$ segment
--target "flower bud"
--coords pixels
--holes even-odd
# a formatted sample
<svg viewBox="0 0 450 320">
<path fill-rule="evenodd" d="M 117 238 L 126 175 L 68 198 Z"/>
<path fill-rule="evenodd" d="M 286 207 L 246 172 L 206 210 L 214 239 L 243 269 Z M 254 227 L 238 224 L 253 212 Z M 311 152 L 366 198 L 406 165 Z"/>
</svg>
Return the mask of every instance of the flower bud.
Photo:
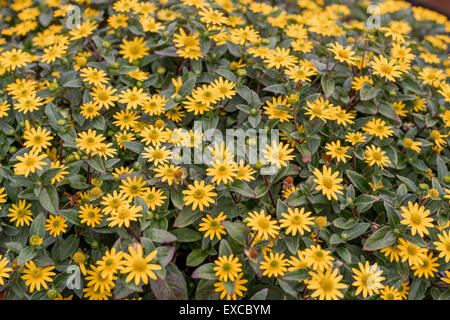
<svg viewBox="0 0 450 320">
<path fill-rule="evenodd" d="M 47 297 L 50 299 L 54 299 L 58 297 L 58 291 L 56 289 L 52 288 L 48 290 L 47 291 Z"/>
<path fill-rule="evenodd" d="M 38 246 L 42 244 L 43 240 L 42 238 L 37 235 L 32 235 L 34 236 L 31 236 L 29 240 L 29 244 L 32 246 Z"/>
<path fill-rule="evenodd" d="M 236 72 L 239 77 L 243 77 L 247 76 L 247 72 L 246 70 L 241 68 L 242 69 L 238 69 L 237 72 Z"/>
<path fill-rule="evenodd" d="M 164 67 L 158 67 L 156 70 L 157 73 L 161 75 L 165 73 L 166 73 L 166 68 Z"/>
</svg>

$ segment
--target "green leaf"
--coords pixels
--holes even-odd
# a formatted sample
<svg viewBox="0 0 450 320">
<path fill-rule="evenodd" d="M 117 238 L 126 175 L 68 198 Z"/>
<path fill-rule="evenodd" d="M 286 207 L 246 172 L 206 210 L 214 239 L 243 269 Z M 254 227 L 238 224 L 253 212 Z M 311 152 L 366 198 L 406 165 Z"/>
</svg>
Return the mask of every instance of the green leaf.
<svg viewBox="0 0 450 320">
<path fill-rule="evenodd" d="M 249 229 L 241 222 L 237 221 L 233 222 L 227 221 L 222 221 L 221 223 L 225 228 L 230 237 L 237 241 L 240 245 L 245 245 L 247 239 L 247 235 L 249 231 Z"/>
<path fill-rule="evenodd" d="M 381 228 L 380 228 L 369 237 L 364 244 L 363 249 L 363 250 L 368 251 L 373 251 L 382 249 L 387 247 L 395 243 L 396 242 L 396 238 L 392 231 L 392 230 L 389 226 L 385 226 Z"/>
<path fill-rule="evenodd" d="M 192 210 L 191 207 L 185 207 L 183 211 L 179 214 L 175 220 L 174 225 L 174 227 L 179 228 L 185 227 L 194 223 L 198 218 L 199 220 L 200 216 L 197 212 Z"/>
<path fill-rule="evenodd" d="M 347 219 L 343 217 L 339 217 L 332 222 L 333 225 L 340 229 L 345 229 L 343 230 L 349 229 L 355 226 L 358 222 L 358 218 L 354 217 Z"/>
<path fill-rule="evenodd" d="M 447 167 L 442 159 L 438 154 L 436 157 L 437 170 L 438 176 L 441 181 L 444 181 L 445 176 L 449 175 L 448 174 L 448 170 Z"/>
<path fill-rule="evenodd" d="M 414 279 L 411 284 L 410 289 L 408 296 L 408 300 L 422 300 L 424 295 L 427 288 L 427 284 L 423 279 L 419 278 L 414 278 Z"/>
<path fill-rule="evenodd" d="M 141 143 L 133 141 L 126 141 L 121 143 L 125 148 L 130 150 L 140 155 L 143 151 L 143 146 Z"/>
<path fill-rule="evenodd" d="M 50 184 L 42 188 L 39 194 L 39 201 L 43 208 L 53 214 L 57 214 L 57 212 L 59 208 L 59 202 L 58 195 L 56 189 L 53 185 Z"/>
<path fill-rule="evenodd" d="M 30 232 L 30 236 L 36 235 L 42 238 L 44 238 L 45 234 L 45 225 L 46 221 L 45 216 L 43 213 L 40 213 L 33 221 L 31 225 Z"/>
<path fill-rule="evenodd" d="M 22 265 L 34 258 L 35 258 L 38 252 L 39 251 L 35 248 L 30 246 L 27 246 L 21 250 L 19 256 L 18 254 L 17 263 L 18 265 Z"/>
<path fill-rule="evenodd" d="M 349 179 L 355 187 L 356 188 L 363 193 L 368 193 L 371 189 L 369 184 L 365 177 L 358 173 L 354 171 L 348 169 L 347 171 L 346 169 L 346 174 Z"/>
<path fill-rule="evenodd" d="M 396 227 L 400 224 L 400 220 L 398 215 L 395 210 L 389 203 L 385 201 L 384 204 L 384 205 L 388 219 L 389 222 L 391 226 L 395 228 Z"/>
<path fill-rule="evenodd" d="M 219 250 L 219 256 L 228 256 L 232 255 L 232 251 L 229 245 L 227 240 L 223 239 L 220 241 Z"/>
<path fill-rule="evenodd" d="M 191 77 L 186 81 L 182 84 L 178 92 L 178 94 L 184 97 L 185 96 L 190 95 L 195 85 L 196 81 L 196 77 L 194 76 L 192 77 Z"/>
<path fill-rule="evenodd" d="M 173 192 L 172 191 L 170 196 L 172 203 L 176 209 L 182 210 L 184 206 L 184 204 L 183 197 L 181 193 Z"/>
<path fill-rule="evenodd" d="M 144 235 L 151 240 L 155 242 L 162 243 L 168 243 L 177 241 L 177 237 L 170 233 L 170 232 L 163 230 L 154 228 L 150 228 L 144 231 Z"/>
<path fill-rule="evenodd" d="M 254 191 L 244 182 L 239 180 L 237 180 L 233 182 L 233 184 L 228 185 L 228 188 L 232 191 L 241 194 L 241 195 L 246 197 L 253 198 L 256 196 Z"/>
<path fill-rule="evenodd" d="M 308 269 L 297 269 L 297 270 L 290 272 L 286 273 L 282 278 L 283 280 L 292 281 L 300 281 L 305 280 L 310 278 L 310 276 L 308 272 Z"/>
<path fill-rule="evenodd" d="M 215 272 L 213 269 L 216 265 L 213 263 L 208 263 L 203 265 L 202 265 L 195 270 L 192 274 L 191 276 L 194 280 L 195 279 L 218 280 L 217 276 L 215 276 Z"/>
<path fill-rule="evenodd" d="M 157 251 L 157 256 L 159 260 L 158 263 L 164 267 L 168 265 L 172 260 L 174 256 L 175 252 L 175 247 L 171 246 L 161 246 L 154 249 L 158 250 Z"/>
<path fill-rule="evenodd" d="M 95 170 L 100 173 L 106 173 L 105 163 L 104 162 L 102 158 L 98 155 L 97 155 L 90 159 L 86 159 L 86 162 Z"/>
<path fill-rule="evenodd" d="M 407 186 L 409 190 L 413 192 L 417 192 L 417 187 L 413 181 L 412 181 L 408 178 L 398 175 L 396 175 L 399 180 L 403 182 Z"/>
<path fill-rule="evenodd" d="M 268 86 L 264 88 L 263 87 L 263 91 L 271 92 L 274 93 L 278 94 L 287 95 L 288 92 L 287 91 L 286 85 L 282 84 L 275 84 L 273 85 Z"/>
<path fill-rule="evenodd" d="M 194 267 L 200 265 L 206 258 L 209 254 L 207 252 L 203 251 L 200 249 L 195 249 L 191 251 L 187 257 L 186 261 L 186 265 L 189 266 Z"/>
<path fill-rule="evenodd" d="M 335 81 L 331 79 L 326 79 L 325 75 L 321 78 L 321 82 L 324 93 L 326 98 L 329 98 L 333 93 L 335 89 Z"/>
<path fill-rule="evenodd" d="M 63 240 L 60 249 L 59 259 L 63 260 L 75 253 L 75 252 L 78 248 L 80 241 L 79 237 L 78 239 L 74 234 L 70 234 L 67 238 Z"/>
<path fill-rule="evenodd" d="M 268 292 L 268 288 L 264 288 L 253 295 L 249 300 L 266 300 Z"/>
<path fill-rule="evenodd" d="M 171 233 L 175 235 L 178 238 L 177 242 L 181 243 L 188 242 L 194 242 L 199 240 L 202 239 L 202 235 L 198 232 L 189 228 L 179 228 L 181 229 L 177 229 L 171 230 Z"/>
<path fill-rule="evenodd" d="M 261 103 L 259 97 L 256 92 L 250 89 L 246 86 L 240 86 L 242 87 L 236 89 L 237 93 L 252 107 L 255 108 L 259 107 Z"/>
<path fill-rule="evenodd" d="M 80 221 L 80 219 L 78 216 L 78 211 L 74 209 L 65 209 L 58 211 L 59 215 L 66 219 L 68 221 L 75 225 L 80 226 L 80 227 L 83 226 Z"/>
<path fill-rule="evenodd" d="M 166 276 L 164 279 L 159 277 L 155 280 L 151 279 L 150 282 L 150 286 L 153 293 L 158 300 L 187 300 L 188 298 L 187 286 L 186 281 L 182 272 L 173 264 L 169 264 L 166 268 Z"/>
<path fill-rule="evenodd" d="M 360 236 L 361 235 L 369 228 L 370 224 L 371 223 L 360 223 L 358 224 L 352 228 L 345 231 L 347 233 L 347 237 L 346 241 L 349 241 L 354 239 Z"/>
<path fill-rule="evenodd" d="M 373 86 L 373 85 L 368 82 L 365 82 L 362 87 L 360 91 L 361 101 L 364 101 L 371 100 L 376 97 L 381 90 L 380 88 L 374 87 Z"/>
</svg>

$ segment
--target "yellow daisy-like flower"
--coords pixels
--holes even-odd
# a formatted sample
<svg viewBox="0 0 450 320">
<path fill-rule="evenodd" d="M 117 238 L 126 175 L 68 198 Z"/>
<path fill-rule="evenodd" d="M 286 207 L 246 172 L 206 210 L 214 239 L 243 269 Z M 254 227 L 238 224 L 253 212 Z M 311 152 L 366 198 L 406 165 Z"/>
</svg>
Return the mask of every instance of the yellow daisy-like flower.
<svg viewBox="0 0 450 320">
<path fill-rule="evenodd" d="M 8 259 L 0 254 L 0 284 L 2 287 L 5 283 L 5 279 L 9 278 L 10 274 L 9 274 L 13 269 L 7 266 L 9 262 Z"/>
<path fill-rule="evenodd" d="M 413 139 L 408 138 L 404 138 L 402 141 L 403 145 L 407 148 L 415 151 L 419 153 L 421 152 L 420 145 L 421 147 L 422 143 L 417 141 L 418 142 L 411 140 Z"/>
<path fill-rule="evenodd" d="M 309 212 L 305 212 L 304 208 L 299 209 L 297 208 L 292 209 L 288 207 L 288 213 L 281 213 L 283 219 L 279 219 L 281 228 L 286 228 L 286 234 L 291 234 L 292 236 L 296 236 L 297 232 L 303 236 L 305 231 L 309 232 L 311 230 L 307 225 L 314 225 L 314 218 L 309 216 L 313 213 Z"/>
<path fill-rule="evenodd" d="M 329 269 L 322 271 L 313 272 L 315 271 L 310 271 L 309 274 L 311 278 L 307 283 L 307 290 L 314 290 L 310 297 L 317 298 L 320 300 L 337 300 L 344 297 L 343 293 L 339 290 L 347 288 L 347 285 L 340 282 L 344 276 L 338 274 L 338 269 L 327 268 Z"/>
<path fill-rule="evenodd" d="M 264 276 L 273 277 L 283 276 L 284 274 L 287 270 L 288 263 L 288 259 L 284 259 L 284 253 L 280 254 L 278 253 L 274 254 L 273 252 L 270 252 L 269 255 L 264 256 L 264 261 L 261 261 L 260 266 L 260 270 L 264 270 L 262 275 Z"/>
<path fill-rule="evenodd" d="M 365 132 L 371 135 L 377 136 L 381 141 L 384 138 L 389 137 L 393 135 L 393 131 L 391 127 L 386 125 L 386 122 L 380 119 L 374 118 L 368 122 L 362 129 Z"/>
<path fill-rule="evenodd" d="M 427 255 L 427 249 L 423 248 L 420 247 L 408 241 L 401 238 L 399 238 L 399 245 L 398 243 L 399 255 L 402 260 L 402 262 L 408 261 L 409 265 L 411 266 L 416 264 L 416 265 L 421 263 L 423 259 L 426 259 Z"/>
<path fill-rule="evenodd" d="M 438 234 L 437 236 L 439 240 L 432 243 L 436 246 L 436 250 L 440 251 L 439 256 L 441 258 L 445 258 L 445 262 L 448 263 L 450 260 L 450 232 L 442 231 L 442 234 Z"/>
<path fill-rule="evenodd" d="M 311 245 L 310 247 L 305 249 L 304 252 L 305 256 L 305 260 L 308 266 L 314 270 L 324 271 L 332 266 L 332 261 L 335 259 L 331 255 L 330 251 L 322 249 L 320 245 Z"/>
<path fill-rule="evenodd" d="M 25 282 L 25 283 L 29 288 L 30 293 L 34 292 L 35 290 L 40 291 L 42 286 L 44 289 L 48 289 L 48 282 L 52 282 L 54 280 L 50 277 L 56 275 L 55 272 L 50 271 L 56 268 L 54 266 L 42 267 L 37 267 L 33 261 L 30 261 L 25 264 L 25 268 L 23 272 L 24 273 L 21 277 Z"/>
<path fill-rule="evenodd" d="M 20 226 L 23 227 L 25 223 L 28 227 L 33 220 L 32 213 L 29 209 L 31 206 L 31 204 L 27 204 L 25 200 L 19 200 L 19 205 L 13 204 L 12 203 L 11 208 L 8 209 L 10 213 L 6 216 L 10 217 L 10 222 L 12 222 L 16 221 L 16 227 Z"/>
<path fill-rule="evenodd" d="M 27 129 L 24 133 L 24 140 L 25 138 L 24 146 L 31 149 L 33 151 L 41 152 L 41 151 L 46 149 L 47 147 L 51 145 L 50 140 L 52 140 L 51 131 L 48 130 L 39 126 L 37 128 L 33 128 Z"/>
<path fill-rule="evenodd" d="M 101 208 L 95 207 L 93 205 L 89 205 L 85 205 L 80 207 L 79 214 L 80 222 L 85 224 L 93 228 L 95 228 L 96 225 L 100 225 L 102 220 Z"/>
<path fill-rule="evenodd" d="M 156 207 L 163 205 L 164 201 L 164 199 L 167 199 L 167 197 L 163 195 L 163 191 L 155 188 L 156 187 L 150 187 L 152 188 L 147 188 L 147 189 L 141 196 L 145 201 L 147 205 L 152 211 L 156 210 Z"/>
<path fill-rule="evenodd" d="M 390 286 L 386 286 L 380 290 L 380 298 L 384 300 L 401 300 L 401 296 L 397 289 L 393 286 L 389 287 Z"/>
<path fill-rule="evenodd" d="M 434 262 L 438 260 L 438 257 L 433 258 L 433 253 L 429 253 L 428 256 L 418 263 L 417 263 L 412 266 L 411 265 L 411 270 L 414 270 L 414 276 L 423 277 L 427 279 L 430 277 L 433 278 L 435 274 L 438 270 L 436 267 L 440 267 L 438 263 Z"/>
<path fill-rule="evenodd" d="M 101 278 L 107 278 L 113 280 L 115 273 L 121 270 L 123 266 L 123 252 L 119 251 L 116 252 L 115 248 L 110 249 L 112 250 L 107 250 L 103 256 L 101 260 L 97 261 L 98 269 L 97 269 L 100 274 Z"/>
<path fill-rule="evenodd" d="M 205 238 L 209 237 L 211 241 L 212 240 L 213 240 L 215 236 L 218 240 L 221 240 L 222 236 L 226 234 L 225 228 L 224 227 L 221 223 L 221 221 L 225 221 L 227 217 L 223 212 L 220 212 L 218 216 L 214 218 L 213 218 L 208 214 L 207 213 L 206 217 L 201 219 L 203 222 L 199 224 L 199 231 L 205 232 L 204 237 Z"/>
<path fill-rule="evenodd" d="M 256 237 L 263 240 L 269 240 L 269 236 L 271 239 L 278 237 L 280 227 L 278 225 L 276 220 L 272 220 L 270 215 L 265 214 L 264 210 L 262 210 L 258 213 L 257 211 L 250 212 L 248 213 L 249 217 L 244 220 L 246 223 L 252 230 L 257 232 Z"/>
<path fill-rule="evenodd" d="M 140 59 L 147 55 L 150 49 L 146 47 L 146 42 L 144 38 L 145 37 L 136 37 L 132 40 L 126 40 L 125 38 L 120 46 L 121 51 L 120 49 L 119 53 L 123 56 L 124 59 L 128 59 L 128 60 L 131 64 L 132 62 Z"/>
<path fill-rule="evenodd" d="M 424 234 L 426 235 L 430 234 L 427 228 L 434 228 L 433 222 L 433 218 L 429 217 L 431 211 L 427 210 L 426 211 L 424 206 L 419 206 L 418 202 L 413 204 L 410 200 L 408 203 L 408 207 L 401 207 L 402 213 L 401 215 L 404 219 L 400 221 L 402 225 L 403 224 L 411 227 L 411 231 L 412 235 L 416 235 L 416 231 L 423 239 Z"/>
<path fill-rule="evenodd" d="M 66 232 L 66 228 L 69 226 L 66 224 L 67 220 L 60 216 L 56 216 L 50 215 L 49 216 L 46 221 L 46 226 L 45 230 L 51 232 L 49 232 L 51 236 L 57 237 L 61 234 Z"/>
<path fill-rule="evenodd" d="M 334 159 L 338 159 L 336 160 L 341 161 L 346 164 L 347 158 L 351 158 L 351 156 L 346 153 L 350 147 L 348 146 L 341 146 L 341 142 L 339 140 L 336 142 L 332 141 L 334 142 L 328 143 L 324 146 L 328 151 L 327 150 L 326 154 L 331 156 Z"/>
<path fill-rule="evenodd" d="M 38 170 L 42 170 L 43 166 L 47 164 L 46 162 L 42 160 L 47 158 L 46 154 L 39 154 L 40 152 L 36 149 L 24 154 L 23 156 L 17 156 L 18 163 L 14 165 L 14 173 L 18 175 L 23 175 L 27 178 L 30 173 L 34 173 Z"/>
<path fill-rule="evenodd" d="M 375 164 L 382 168 L 389 166 L 391 163 L 388 157 L 384 155 L 387 153 L 383 151 L 382 152 L 381 148 L 374 146 L 376 145 L 371 145 L 366 147 L 365 151 L 365 161 L 369 166 L 373 166 Z"/>
<path fill-rule="evenodd" d="M 266 150 L 263 151 L 265 159 L 272 165 L 276 165 L 278 169 L 288 166 L 288 161 L 294 159 L 294 155 L 290 154 L 295 150 L 288 147 L 290 146 L 286 144 L 286 145 L 281 142 L 277 145 L 277 143 L 273 141 L 271 145 L 266 145 Z"/>
<path fill-rule="evenodd" d="M 359 269 L 352 268 L 353 274 L 354 272 L 353 278 L 356 280 L 351 284 L 356 287 L 355 295 L 362 293 L 364 298 L 371 295 L 379 293 L 379 289 L 383 288 L 382 281 L 386 279 L 380 275 L 383 274 L 383 271 L 379 269 L 377 264 L 370 265 L 368 261 L 366 261 L 364 266 L 362 263 L 358 263 Z"/>
<path fill-rule="evenodd" d="M 220 299 L 224 299 L 226 295 L 226 300 L 236 300 L 238 296 L 242 296 L 244 295 L 243 291 L 247 291 L 247 288 L 243 285 L 249 281 L 245 279 L 242 279 L 243 273 L 240 273 L 237 277 L 235 281 L 235 286 L 233 295 L 231 296 L 228 292 L 223 281 L 221 281 L 214 283 L 215 291 L 216 292 L 220 292 Z"/>
<path fill-rule="evenodd" d="M 232 254 L 229 256 L 219 256 L 217 260 L 213 261 L 216 266 L 212 269 L 215 271 L 215 275 L 219 278 L 220 281 L 234 281 L 242 270 L 241 266 L 243 265 L 239 262 L 239 258 Z"/>
<path fill-rule="evenodd" d="M 161 270 L 162 268 L 159 264 L 149 263 L 154 259 L 158 252 L 157 250 L 154 250 L 146 256 L 144 256 L 144 252 L 142 247 L 139 243 L 136 249 L 129 245 L 128 249 L 129 253 L 125 253 L 123 256 L 124 260 L 123 264 L 123 268 L 121 269 L 121 273 L 128 274 L 126 278 L 127 283 L 133 280 L 136 285 L 138 285 L 142 282 L 144 284 L 148 284 L 149 278 L 155 280 L 157 279 L 157 275 L 155 274 L 154 270 Z"/>
<path fill-rule="evenodd" d="M 371 63 L 372 68 L 375 75 L 378 75 L 387 79 L 390 81 L 395 82 L 395 78 L 397 78 L 401 77 L 400 66 L 396 64 L 394 60 L 390 60 L 390 61 L 385 57 L 383 56 L 379 56 L 381 57 L 374 57 L 374 59 Z"/>
<path fill-rule="evenodd" d="M 293 111 L 290 107 L 290 105 L 287 101 L 287 98 L 282 99 L 281 95 L 278 98 L 272 97 L 272 102 L 268 101 L 266 102 L 266 106 L 264 107 L 265 113 L 269 115 L 269 119 L 277 119 L 281 122 L 286 122 L 293 118 L 293 114 L 292 116 Z"/>
<path fill-rule="evenodd" d="M 111 213 L 110 216 L 106 220 L 111 222 L 107 225 L 110 227 L 114 227 L 116 226 L 120 228 L 124 226 L 129 229 L 131 221 L 137 221 L 137 217 L 138 218 L 143 216 L 138 212 L 141 212 L 143 208 L 140 206 L 135 206 L 125 205 L 118 208 L 116 212 Z"/>
<path fill-rule="evenodd" d="M 337 194 L 343 194 L 341 190 L 344 187 L 338 183 L 343 182 L 343 178 L 338 178 L 339 172 L 337 171 L 333 173 L 331 168 L 327 168 L 327 167 L 323 165 L 322 172 L 316 168 L 313 173 L 316 179 L 312 180 L 317 184 L 316 189 L 323 192 L 321 193 L 325 195 L 329 201 L 332 197 L 333 199 L 337 200 Z"/>
<path fill-rule="evenodd" d="M 102 70 L 97 69 L 92 67 L 85 67 L 87 68 L 82 68 L 80 71 L 80 75 L 83 79 L 83 81 L 98 87 L 99 86 L 103 84 L 108 83 L 109 79 L 107 78 L 107 74 Z"/>
<path fill-rule="evenodd" d="M 211 198 L 218 195 L 214 191 L 213 193 L 214 187 L 213 185 L 205 185 L 205 181 L 198 182 L 198 180 L 195 180 L 193 185 L 188 185 L 188 190 L 184 190 L 181 192 L 185 195 L 183 199 L 186 205 L 188 206 L 192 203 L 192 210 L 194 210 L 198 207 L 200 211 L 203 211 L 204 207 L 208 207 L 216 202 Z"/>
<path fill-rule="evenodd" d="M 218 184 L 216 185 L 222 184 L 220 183 L 226 184 L 233 181 L 237 174 L 236 172 L 237 170 L 237 164 L 233 162 L 211 162 L 211 164 L 212 168 L 207 168 L 207 176 L 211 176 L 213 177 L 211 181 L 212 182 Z"/>
<path fill-rule="evenodd" d="M 135 175 L 133 178 L 127 177 L 126 180 L 122 180 L 122 184 L 119 186 L 120 190 L 120 193 L 124 194 L 128 197 L 129 201 L 133 200 L 137 196 L 141 197 L 145 190 L 145 186 L 147 183 L 147 181 L 144 181 L 142 176 L 138 178 Z"/>
</svg>

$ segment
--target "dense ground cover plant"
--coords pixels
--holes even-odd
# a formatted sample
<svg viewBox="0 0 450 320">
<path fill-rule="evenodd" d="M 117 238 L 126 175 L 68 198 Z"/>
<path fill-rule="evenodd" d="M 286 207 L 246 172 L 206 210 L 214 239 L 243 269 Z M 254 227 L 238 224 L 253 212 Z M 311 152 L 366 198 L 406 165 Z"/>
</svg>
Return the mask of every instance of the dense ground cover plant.
<svg viewBox="0 0 450 320">
<path fill-rule="evenodd" d="M 418 299 L 449 299 L 450 295 L 449 149 L 450 99 L 448 48 L 450 23 L 444 15 L 400 1 L 278 1 L 268 2 L 221 0 L 108 1 L 18 0 L 0 2 L 0 162 L 0 294 L 3 299 Z M 215 139 L 234 128 L 243 140 L 230 146 Z M 245 133 L 264 128 L 269 134 L 266 142 Z M 246 156 L 238 160 L 234 155 L 240 146 Z"/>
</svg>

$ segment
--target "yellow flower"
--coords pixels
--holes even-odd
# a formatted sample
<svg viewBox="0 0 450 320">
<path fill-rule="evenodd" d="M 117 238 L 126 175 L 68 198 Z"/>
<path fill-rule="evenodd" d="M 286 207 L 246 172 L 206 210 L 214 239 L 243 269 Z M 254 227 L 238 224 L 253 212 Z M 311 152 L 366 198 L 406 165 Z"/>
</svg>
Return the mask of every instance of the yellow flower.
<svg viewBox="0 0 450 320">
<path fill-rule="evenodd" d="M 124 257 L 123 268 L 121 269 L 121 273 L 128 274 L 126 278 L 126 283 L 131 282 L 134 278 L 134 283 L 138 286 L 141 282 L 148 285 L 148 278 L 156 280 L 157 276 L 153 270 L 160 270 L 163 268 L 158 264 L 150 263 L 155 257 L 159 251 L 154 250 L 145 257 L 142 246 L 138 243 L 136 250 L 130 245 L 128 248 L 129 253 L 124 253 Z"/>
<path fill-rule="evenodd" d="M 16 204 L 12 204 L 11 208 L 8 209 L 10 213 L 9 212 L 8 217 L 10 217 L 10 222 L 12 222 L 16 221 L 16 227 L 20 226 L 23 227 L 25 223 L 28 227 L 33 220 L 32 213 L 29 209 L 31 206 L 31 204 L 27 204 L 25 200 L 19 200 L 19 204 L 17 206 Z"/>
<path fill-rule="evenodd" d="M 308 266 L 314 270 L 323 271 L 331 267 L 334 259 L 331 255 L 330 251 L 322 249 L 320 245 L 314 246 L 316 245 L 312 245 L 304 250 L 305 256 L 305 260 Z"/>
<path fill-rule="evenodd" d="M 262 275 L 270 277 L 274 276 L 275 278 L 279 276 L 283 276 L 286 271 L 287 271 L 288 259 L 284 259 L 284 253 L 280 254 L 278 253 L 274 254 L 273 252 L 270 252 L 269 255 L 264 256 L 264 261 L 261 261 L 260 266 L 260 270 L 264 270 Z"/>
<path fill-rule="evenodd" d="M 417 233 L 423 238 L 424 234 L 428 235 L 429 233 L 428 228 L 433 228 L 433 218 L 429 217 L 430 211 L 426 210 L 424 206 L 419 206 L 419 204 L 408 201 L 408 207 L 401 207 L 402 213 L 401 215 L 404 219 L 400 221 L 402 225 L 403 224 L 411 227 L 411 232 L 413 236 Z"/>
<path fill-rule="evenodd" d="M 79 214 L 80 222 L 85 224 L 93 228 L 95 228 L 96 225 L 100 225 L 102 220 L 102 214 L 100 213 L 101 209 L 92 205 L 87 205 L 87 204 L 83 206 L 80 206 Z"/>
<path fill-rule="evenodd" d="M 10 274 L 9 274 L 13 269 L 7 266 L 9 262 L 8 259 L 0 254 L 0 284 L 2 287 L 5 283 L 4 280 L 8 278 L 9 278 Z"/>
<path fill-rule="evenodd" d="M 67 223 L 66 225 L 67 220 L 60 216 L 56 216 L 50 215 L 49 216 L 46 221 L 47 222 L 46 226 L 46 230 L 49 231 L 50 235 L 57 237 L 62 233 L 65 233 L 68 226 Z"/>
<path fill-rule="evenodd" d="M 288 207 L 288 213 L 281 213 L 283 219 L 279 219 L 281 228 L 286 228 L 286 234 L 290 234 L 295 237 L 298 231 L 303 237 L 305 231 L 312 231 L 307 225 L 314 225 L 313 218 L 314 217 L 310 217 L 311 213 L 310 211 L 306 212 L 304 208 L 299 209 L 297 208 L 292 209 Z"/>
<path fill-rule="evenodd" d="M 366 261 L 364 266 L 361 262 L 358 264 L 359 270 L 355 268 L 351 268 L 354 274 L 353 277 L 356 280 L 351 284 L 357 288 L 355 294 L 356 296 L 362 292 L 364 298 L 371 295 L 379 293 L 379 289 L 383 287 L 381 282 L 386 279 L 380 275 L 383 274 L 383 271 L 379 269 L 377 264 L 370 265 L 368 261 Z"/>
<path fill-rule="evenodd" d="M 225 229 L 221 222 L 226 220 L 227 216 L 222 213 L 224 212 L 220 212 L 218 216 L 214 218 L 212 218 L 208 213 L 205 218 L 200 219 L 204 222 L 200 223 L 199 224 L 199 231 L 205 232 L 204 237 L 206 239 L 209 235 L 210 240 L 213 240 L 215 236 L 219 240 L 221 240 L 222 234 L 225 235 L 226 233 Z"/>
<path fill-rule="evenodd" d="M 332 141 L 334 142 L 328 143 L 324 146 L 328 151 L 327 150 L 326 154 L 331 156 L 333 159 L 337 159 L 339 161 L 343 161 L 341 162 L 346 163 L 347 159 L 345 158 L 351 158 L 351 156 L 346 154 L 346 153 L 349 148 L 349 146 L 341 146 L 341 142 L 339 140 L 336 142 Z"/>
<path fill-rule="evenodd" d="M 212 269 L 215 271 L 215 275 L 220 278 L 218 280 L 226 282 L 229 281 L 234 281 L 242 270 L 241 266 L 243 265 L 239 263 L 239 259 L 232 254 L 228 256 L 219 256 L 217 260 L 213 261 L 216 266 Z"/>
<path fill-rule="evenodd" d="M 212 198 L 213 196 L 217 196 L 217 193 L 213 192 L 214 186 L 210 185 L 205 185 L 205 181 L 198 182 L 198 180 L 195 180 L 193 185 L 188 185 L 188 190 L 184 190 L 181 192 L 185 195 L 183 199 L 186 206 L 192 204 L 192 210 L 195 210 L 198 206 L 200 211 L 203 211 L 204 207 L 208 207 L 216 202 Z"/>
<path fill-rule="evenodd" d="M 374 146 L 376 145 L 371 145 L 366 147 L 365 152 L 365 161 L 369 166 L 373 166 L 375 164 L 382 168 L 389 166 L 391 163 L 388 157 L 384 155 L 387 153 L 383 151 L 382 152 L 381 148 Z"/>
<path fill-rule="evenodd" d="M 445 258 L 447 264 L 450 260 L 450 232 L 442 231 L 442 234 L 438 234 L 437 236 L 439 240 L 432 243 L 436 246 L 436 250 L 440 251 L 439 256 L 441 258 Z"/>
<path fill-rule="evenodd" d="M 128 40 L 124 39 L 121 44 L 119 53 L 123 56 L 124 59 L 129 59 L 127 60 L 131 63 L 142 58 L 148 54 L 149 48 L 145 47 L 146 43 L 144 37 L 136 37 L 132 40 Z"/>
<path fill-rule="evenodd" d="M 262 151 L 265 155 L 264 158 L 272 165 L 276 165 L 278 169 L 288 166 L 288 161 L 293 159 L 294 155 L 290 154 L 295 150 L 288 147 L 290 146 L 285 145 L 281 142 L 277 145 L 274 140 L 271 145 L 266 145 L 266 150 Z"/>
<path fill-rule="evenodd" d="M 264 210 L 262 210 L 258 213 L 257 211 L 250 212 L 248 213 L 249 217 L 243 220 L 253 231 L 257 231 L 256 237 L 263 240 L 268 240 L 270 236 L 270 238 L 275 238 L 278 236 L 280 227 L 278 225 L 276 220 L 272 220 L 270 215 L 265 214 Z"/>
<path fill-rule="evenodd" d="M 312 271 L 308 272 L 311 278 L 307 283 L 308 290 L 315 290 L 310 296 L 314 298 L 319 298 L 319 300 L 337 300 L 344 297 L 343 293 L 339 290 L 344 289 L 348 286 L 340 282 L 344 276 L 338 274 L 338 269 L 329 268 L 325 270 L 320 270 L 316 272 Z"/>
<path fill-rule="evenodd" d="M 323 195 L 326 195 L 328 200 L 334 199 L 337 200 L 337 194 L 343 194 L 341 190 L 343 187 L 339 183 L 343 181 L 343 178 L 338 178 L 339 172 L 337 171 L 333 173 L 331 168 L 327 168 L 327 167 L 323 165 L 322 172 L 316 168 L 313 173 L 316 179 L 312 180 L 317 184 L 316 189 L 322 192 Z"/>
<path fill-rule="evenodd" d="M 249 281 L 245 279 L 242 279 L 243 273 L 241 273 L 236 277 L 234 291 L 232 296 L 229 294 L 227 290 L 223 281 L 221 281 L 214 283 L 215 291 L 216 292 L 220 292 L 220 299 L 224 299 L 225 295 L 227 300 L 236 300 L 238 295 L 239 296 L 243 296 L 244 295 L 243 291 L 247 291 L 247 288 L 243 285 Z"/>
<path fill-rule="evenodd" d="M 56 267 L 52 266 L 46 267 L 37 267 L 33 261 L 30 261 L 25 264 L 25 268 L 23 272 L 25 274 L 20 277 L 25 281 L 25 284 L 29 287 L 29 291 L 31 294 L 34 290 L 41 291 L 41 285 L 44 289 L 48 289 L 48 282 L 52 282 L 54 280 L 50 277 L 56 275 L 52 270 Z"/>
</svg>

